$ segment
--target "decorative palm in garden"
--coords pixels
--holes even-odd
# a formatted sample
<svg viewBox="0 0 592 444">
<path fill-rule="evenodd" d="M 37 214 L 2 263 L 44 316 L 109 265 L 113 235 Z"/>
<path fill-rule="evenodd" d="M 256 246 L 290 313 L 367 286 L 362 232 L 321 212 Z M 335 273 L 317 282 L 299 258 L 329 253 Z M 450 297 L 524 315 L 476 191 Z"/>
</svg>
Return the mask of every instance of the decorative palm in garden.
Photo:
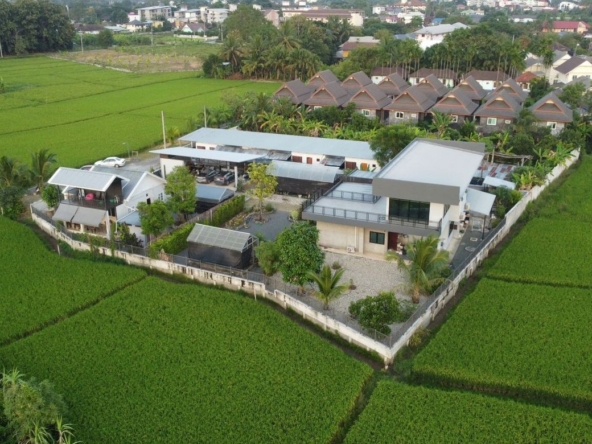
<svg viewBox="0 0 592 444">
<path fill-rule="evenodd" d="M 387 260 L 396 260 L 398 263 L 398 268 L 405 273 L 408 283 L 408 288 L 412 295 L 412 301 L 418 304 L 420 295 L 426 294 L 436 285 L 440 284 L 446 279 L 442 277 L 443 270 L 448 266 L 449 256 L 448 251 L 438 249 L 439 239 L 433 235 L 425 238 L 419 238 L 414 240 L 407 245 L 407 256 L 410 258 L 408 262 L 394 252 L 387 253 Z"/>
<path fill-rule="evenodd" d="M 339 284 L 340 281 L 344 272 L 344 269 L 336 270 L 334 274 L 332 273 L 331 268 L 325 264 L 319 273 L 315 273 L 309 272 L 308 275 L 312 281 L 316 283 L 318 289 L 314 295 L 324 303 L 323 308 L 326 311 L 329 307 L 329 302 L 339 297 L 348 289 L 348 285 L 344 284 Z"/>
<path fill-rule="evenodd" d="M 31 154 L 31 166 L 30 170 L 32 182 L 38 186 L 40 192 L 42 191 L 45 181 L 48 180 L 53 172 L 53 166 L 57 161 L 56 154 L 50 153 L 48 149 L 39 149 Z"/>
<path fill-rule="evenodd" d="M 441 138 L 449 127 L 451 123 L 451 117 L 447 114 L 442 113 L 435 111 L 433 115 L 432 123 L 430 125 L 430 129 L 436 132 L 437 138 Z"/>
</svg>

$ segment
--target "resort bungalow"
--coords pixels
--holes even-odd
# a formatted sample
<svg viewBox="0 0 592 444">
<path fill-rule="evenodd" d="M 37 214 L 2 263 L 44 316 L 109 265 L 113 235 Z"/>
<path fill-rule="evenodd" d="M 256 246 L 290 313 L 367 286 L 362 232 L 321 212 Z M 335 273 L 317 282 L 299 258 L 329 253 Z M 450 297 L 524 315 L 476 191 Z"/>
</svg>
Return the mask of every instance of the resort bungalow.
<svg viewBox="0 0 592 444">
<path fill-rule="evenodd" d="M 284 83 L 275 93 L 273 97 L 280 98 L 284 97 L 289 99 L 291 103 L 298 105 L 302 104 L 313 94 L 317 87 L 311 85 L 307 85 L 303 83 L 300 79 L 297 79 L 292 81 Z"/>
<path fill-rule="evenodd" d="M 419 83 L 430 75 L 434 75 L 439 81 L 447 87 L 451 88 L 455 86 L 458 80 L 458 75 L 456 72 L 449 69 L 434 69 L 422 68 L 417 71 L 409 75 L 409 81 L 411 85 L 415 85 Z"/>
<path fill-rule="evenodd" d="M 428 97 L 432 98 L 436 101 L 442 98 L 449 90 L 435 75 L 430 75 L 418 82 L 415 87 L 422 92 Z"/>
<path fill-rule="evenodd" d="M 362 71 L 354 73 L 347 77 L 341 84 L 342 87 L 351 93 L 355 93 L 356 92 L 365 86 L 372 84 L 371 79 Z"/>
<path fill-rule="evenodd" d="M 339 83 L 339 80 L 332 71 L 328 70 L 324 70 L 317 73 L 307 82 L 307 84 L 315 87 L 319 87 L 326 84 L 335 82 Z"/>
<path fill-rule="evenodd" d="M 573 122 L 573 111 L 569 108 L 552 92 L 542 98 L 529 108 L 533 113 L 541 125 L 549 127 L 553 135 L 559 134 L 564 128 L 566 124 Z"/>
<path fill-rule="evenodd" d="M 480 105 L 483 99 L 487 96 L 487 92 L 483 88 L 473 77 L 469 76 L 462 79 L 459 83 L 452 91 L 458 91 L 462 92 L 465 96 L 474 102 L 478 105 Z"/>
<path fill-rule="evenodd" d="M 430 109 L 430 113 L 439 112 L 449 115 L 451 119 L 451 123 L 456 123 L 461 124 L 466 120 L 472 120 L 472 115 L 479 106 L 465 95 L 459 90 L 454 90 L 450 92 Z"/>
<path fill-rule="evenodd" d="M 481 86 L 485 90 L 491 91 L 498 87 L 510 77 L 509 75 L 501 71 L 493 71 L 473 70 L 467 73 L 465 77 L 473 77 Z"/>
<path fill-rule="evenodd" d="M 388 120 L 388 112 L 383 112 L 383 108 L 391 102 L 391 99 L 376 85 L 372 83 L 364 86 L 352 96 L 348 103 L 354 103 L 357 112 L 371 119 L 378 118 L 382 121 L 384 119 Z M 383 117 L 385 113 L 387 117 Z"/>
<path fill-rule="evenodd" d="M 303 102 L 305 105 L 314 109 L 331 106 L 339 107 L 343 106 L 347 103 L 351 96 L 350 92 L 344 88 L 337 82 L 320 85 L 317 90 L 307 99 Z"/>
<path fill-rule="evenodd" d="M 388 112 L 388 119 L 390 124 L 405 123 L 416 123 L 423 120 L 428 110 L 436 103 L 436 99 L 427 96 L 415 86 L 407 89 L 401 93 L 398 97 L 394 98 L 390 105 L 385 106 L 384 110 Z"/>
<path fill-rule="evenodd" d="M 494 90 L 486 99 L 502 92 L 504 92 L 516 101 L 520 105 L 522 105 L 528 96 L 528 93 L 521 88 L 515 80 L 510 78 L 508 79 Z"/>
<path fill-rule="evenodd" d="M 302 219 L 316 221 L 319 232 L 319 246 L 351 253 L 384 257 L 388 250 L 401 251 L 403 242 L 410 237 L 434 235 L 438 237 L 440 248 L 447 248 L 453 234 L 459 230 L 469 208 L 484 206 L 468 199 L 469 185 L 483 158 L 485 145 L 477 143 L 424 139 L 416 139 L 376 174 L 371 184 L 344 182 L 315 199 L 308 200 L 303 207 Z M 486 193 L 471 193 L 471 199 L 480 200 Z"/>
<path fill-rule="evenodd" d="M 401 94 L 405 90 L 411 86 L 398 74 L 394 73 L 387 76 L 377 85 L 388 97 L 392 98 L 396 97 Z"/>
<path fill-rule="evenodd" d="M 507 129 L 517 117 L 521 109 L 521 105 L 505 91 L 494 94 L 480 107 L 475 111 L 474 116 L 478 118 L 478 124 L 485 133 L 490 133 Z"/>
<path fill-rule="evenodd" d="M 378 84 L 382 82 L 385 78 L 393 74 L 397 74 L 399 76 L 404 79 L 408 77 L 408 71 L 402 67 L 374 67 L 371 72 L 371 79 L 373 83 Z"/>
</svg>

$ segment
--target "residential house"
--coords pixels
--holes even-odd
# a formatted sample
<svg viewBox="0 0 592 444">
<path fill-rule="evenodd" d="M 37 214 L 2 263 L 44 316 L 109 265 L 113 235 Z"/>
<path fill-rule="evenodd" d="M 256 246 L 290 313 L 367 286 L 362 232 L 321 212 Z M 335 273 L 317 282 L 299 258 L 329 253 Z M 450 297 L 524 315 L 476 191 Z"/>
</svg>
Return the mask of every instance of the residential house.
<svg viewBox="0 0 592 444">
<path fill-rule="evenodd" d="M 472 77 L 481 85 L 483 89 L 489 91 L 493 90 L 506 80 L 510 78 L 509 75 L 501 71 L 492 71 L 472 70 L 464 76 L 467 77 Z"/>
<path fill-rule="evenodd" d="M 432 74 L 419 81 L 415 86 L 419 90 L 429 97 L 434 99 L 436 101 L 438 100 L 448 93 L 448 88 L 434 75 Z"/>
<path fill-rule="evenodd" d="M 592 90 L 592 79 L 589 77 L 579 77 L 566 84 L 566 86 L 572 85 L 576 83 L 580 83 L 585 86 L 585 91 L 589 91 Z"/>
<path fill-rule="evenodd" d="M 353 103 L 357 111 L 361 114 L 369 118 L 377 118 L 384 121 L 383 112 L 383 108 L 391 102 L 391 100 L 377 85 L 370 83 L 360 88 L 351 98 L 348 103 Z"/>
<path fill-rule="evenodd" d="M 288 19 L 292 17 L 300 15 L 311 21 L 318 21 L 323 23 L 327 23 L 330 17 L 335 17 L 341 20 L 347 20 L 350 25 L 356 27 L 362 27 L 364 23 L 364 13 L 362 10 L 348 9 L 286 9 L 282 11 L 284 19 Z"/>
<path fill-rule="evenodd" d="M 405 90 L 388 105 L 383 109 L 388 112 L 388 120 L 390 124 L 405 123 L 417 123 L 424 119 L 427 112 L 436 102 L 435 98 L 426 96 L 416 85 Z"/>
<path fill-rule="evenodd" d="M 417 11 L 410 11 L 406 12 L 402 12 L 396 15 L 399 20 L 399 23 L 408 24 L 412 23 L 412 22 L 414 18 L 418 18 L 420 19 L 422 24 L 424 23 L 425 18 L 425 14 L 421 12 Z"/>
<path fill-rule="evenodd" d="M 203 5 L 200 9 L 200 17 L 202 22 L 210 24 L 219 23 L 223 23 L 227 18 L 229 13 L 229 9 L 223 8 L 210 8 Z"/>
<path fill-rule="evenodd" d="M 400 8 L 406 10 L 410 10 L 425 11 L 427 7 L 428 6 L 426 2 L 421 1 L 417 0 L 406 0 L 400 2 L 393 5 L 393 7 L 398 8 Z"/>
<path fill-rule="evenodd" d="M 445 24 L 441 25 L 424 27 L 414 32 L 415 40 L 419 43 L 420 47 L 424 50 L 436 44 L 442 43 L 445 36 L 458 29 L 464 29 L 469 27 L 461 23 L 456 23 L 454 24 Z"/>
<path fill-rule="evenodd" d="M 337 54 L 337 58 L 347 58 L 353 50 L 359 47 L 374 47 L 378 45 L 380 41 L 371 36 L 361 36 L 359 37 L 355 36 L 349 38 L 347 42 L 345 42 L 340 46 Z"/>
<path fill-rule="evenodd" d="M 105 27 L 101 25 L 89 24 L 80 24 L 75 27 L 77 33 L 84 34 L 93 35 L 97 35 L 102 31 L 106 28 Z"/>
<path fill-rule="evenodd" d="M 409 81 L 412 86 L 417 84 L 429 76 L 433 75 L 442 83 L 447 87 L 451 88 L 455 86 L 458 80 L 458 74 L 450 69 L 436 69 L 422 68 L 417 71 L 409 75 Z"/>
<path fill-rule="evenodd" d="M 450 116 L 451 120 L 451 123 L 456 123 L 461 124 L 466 120 L 472 120 L 472 116 L 473 114 L 479 106 L 479 105 L 466 96 L 462 91 L 455 89 L 447 94 L 430 109 L 430 113 L 439 112 Z"/>
<path fill-rule="evenodd" d="M 525 71 L 529 71 L 541 76 L 551 77 L 551 70 L 564 63 L 572 57 L 567 50 L 554 49 L 552 62 L 550 66 L 546 66 L 542 58 L 531 54 L 527 57 L 525 61 L 526 67 Z"/>
<path fill-rule="evenodd" d="M 461 91 L 464 95 L 477 104 L 480 105 L 483 99 L 486 97 L 487 93 L 479 83 L 472 77 L 468 76 L 463 79 L 459 83 L 452 91 Z"/>
<path fill-rule="evenodd" d="M 345 182 L 326 192 L 315 201 L 308 201 L 303 210 L 302 219 L 316 221 L 319 232 L 319 246 L 367 256 L 382 257 L 390 250 L 402 252 L 404 242 L 414 237 L 434 235 L 439 238 L 439 248 L 447 248 L 453 236 L 462 227 L 461 222 L 465 220 L 469 207 L 486 200 L 490 210 L 495 196 L 477 191 L 469 194 L 469 185 L 483 158 L 485 145 L 477 143 L 424 139 L 416 139 L 377 173 L 370 184 Z"/>
<path fill-rule="evenodd" d="M 263 9 L 262 12 L 265 19 L 272 23 L 274 27 L 279 28 L 280 24 L 280 18 L 279 13 L 277 10 L 271 9 Z"/>
<path fill-rule="evenodd" d="M 306 83 L 308 84 L 317 87 L 330 83 L 336 82 L 340 82 L 340 81 L 331 70 L 325 70 L 317 73 Z"/>
<path fill-rule="evenodd" d="M 566 124 L 573 122 L 573 111 L 569 108 L 553 93 L 549 93 L 529 108 L 538 120 L 540 125 L 549 127 L 553 135 L 559 134 L 564 128 Z"/>
<path fill-rule="evenodd" d="M 357 91 L 364 86 L 372 84 L 371 79 L 362 71 L 354 73 L 347 77 L 340 85 L 351 93 L 353 93 Z"/>
<path fill-rule="evenodd" d="M 581 35 L 586 33 L 590 27 L 587 23 L 580 21 L 553 21 L 551 26 L 544 29 L 545 32 L 564 33 L 576 33 Z"/>
<path fill-rule="evenodd" d="M 474 116 L 477 118 L 477 122 L 484 133 L 490 133 L 498 131 L 502 131 L 509 128 L 518 115 L 521 109 L 521 105 L 511 96 L 505 91 L 501 91 L 491 95 L 487 101 L 474 112 Z"/>
<path fill-rule="evenodd" d="M 532 81 L 539 78 L 536 74 L 532 72 L 527 71 L 522 74 L 521 74 L 515 78 L 517 84 L 518 83 L 521 88 L 526 91 L 530 91 L 530 86 Z"/>
<path fill-rule="evenodd" d="M 562 83 L 566 84 L 579 77 L 588 77 L 592 76 L 592 64 L 590 58 L 580 57 L 571 57 L 571 58 L 553 69 L 550 76 L 550 80 L 553 84 Z"/>
<path fill-rule="evenodd" d="M 130 32 L 143 32 L 151 28 L 151 23 L 134 20 L 124 25 Z"/>
<path fill-rule="evenodd" d="M 508 79 L 502 84 L 495 89 L 486 99 L 497 94 L 501 92 L 505 92 L 511 97 L 521 106 L 528 96 L 528 93 L 521 88 L 515 80 L 510 78 Z"/>
<path fill-rule="evenodd" d="M 392 99 L 392 98 L 396 97 L 401 94 L 405 90 L 411 86 L 400 75 L 396 73 L 392 73 L 384 78 L 377 86 L 388 96 Z"/>
<path fill-rule="evenodd" d="M 137 8 L 139 19 L 141 21 L 153 21 L 157 20 L 162 17 L 169 19 L 173 18 L 172 10 L 171 6 L 150 6 L 152 7 Z"/>
<path fill-rule="evenodd" d="M 202 35 L 206 32 L 206 28 L 205 24 L 201 23 L 187 23 L 181 28 L 181 32 L 188 34 L 198 34 Z"/>
<path fill-rule="evenodd" d="M 278 98 L 282 97 L 286 97 L 294 104 L 299 105 L 305 102 L 313 94 L 316 89 L 316 87 L 312 85 L 308 85 L 303 83 L 300 79 L 298 79 L 285 83 L 275 92 L 274 97 Z"/>
<path fill-rule="evenodd" d="M 303 102 L 305 105 L 314 109 L 330 106 L 334 106 L 338 107 L 345 106 L 351 97 L 351 93 L 336 82 L 335 82 L 322 85 L 307 99 Z"/>
<path fill-rule="evenodd" d="M 403 80 L 407 78 L 409 72 L 405 68 L 398 66 L 396 67 L 376 67 L 372 69 L 370 76 L 373 83 L 379 84 L 388 76 L 395 73 L 399 75 Z"/>
<path fill-rule="evenodd" d="M 184 7 L 174 12 L 175 22 L 179 28 L 182 28 L 182 25 L 186 23 L 197 23 L 201 18 L 201 10 L 198 8 L 192 9 L 188 9 Z"/>
<path fill-rule="evenodd" d="M 561 11 L 569 11 L 576 8 L 579 8 L 579 4 L 573 2 L 565 1 L 560 2 L 558 8 Z"/>
</svg>

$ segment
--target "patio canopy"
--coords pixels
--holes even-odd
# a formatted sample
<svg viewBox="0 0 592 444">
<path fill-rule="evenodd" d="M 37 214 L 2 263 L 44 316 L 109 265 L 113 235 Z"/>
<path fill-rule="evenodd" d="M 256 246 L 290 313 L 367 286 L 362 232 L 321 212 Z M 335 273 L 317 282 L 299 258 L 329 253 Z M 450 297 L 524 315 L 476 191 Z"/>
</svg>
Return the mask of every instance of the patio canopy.
<svg viewBox="0 0 592 444">
<path fill-rule="evenodd" d="M 467 202 L 470 206 L 469 211 L 471 213 L 487 217 L 490 215 L 492 207 L 496 197 L 495 195 L 469 188 L 467 190 Z"/>
<path fill-rule="evenodd" d="M 161 149 L 149 151 L 156 154 L 172 156 L 215 161 L 237 163 L 248 163 L 265 156 L 259 154 L 237 153 L 224 151 L 210 150 L 182 147 L 175 147 L 171 148 Z"/>
<path fill-rule="evenodd" d="M 337 175 L 341 172 L 338 168 L 321 165 L 312 165 L 294 162 L 272 161 L 268 170 L 268 173 L 277 177 L 309 181 L 330 183 L 334 183 Z"/>
<path fill-rule="evenodd" d="M 495 177 L 487 176 L 484 180 L 483 184 L 488 186 L 495 187 L 504 187 L 513 190 L 515 189 L 515 183 L 501 179 Z"/>
<path fill-rule="evenodd" d="M 78 208 L 77 206 L 70 205 L 64 204 L 60 204 L 52 218 L 53 220 L 65 222 L 71 222 Z"/>
<path fill-rule="evenodd" d="M 73 223 L 81 224 L 86 226 L 99 227 L 101 223 L 102 223 L 106 216 L 106 211 L 104 210 L 95 209 L 83 207 L 78 207 L 78 209 L 72 220 Z"/>
</svg>

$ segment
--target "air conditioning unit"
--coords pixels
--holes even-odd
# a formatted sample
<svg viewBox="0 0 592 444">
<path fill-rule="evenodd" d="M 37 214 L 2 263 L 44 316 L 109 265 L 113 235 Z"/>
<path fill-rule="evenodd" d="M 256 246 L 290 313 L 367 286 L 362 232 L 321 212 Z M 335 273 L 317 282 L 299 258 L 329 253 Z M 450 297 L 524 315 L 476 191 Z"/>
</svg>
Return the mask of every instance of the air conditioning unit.
<svg viewBox="0 0 592 444">
<path fill-rule="evenodd" d="M 350 253 L 354 253 L 356 252 L 356 248 L 352 246 L 348 246 L 347 248 L 347 252 Z"/>
</svg>

